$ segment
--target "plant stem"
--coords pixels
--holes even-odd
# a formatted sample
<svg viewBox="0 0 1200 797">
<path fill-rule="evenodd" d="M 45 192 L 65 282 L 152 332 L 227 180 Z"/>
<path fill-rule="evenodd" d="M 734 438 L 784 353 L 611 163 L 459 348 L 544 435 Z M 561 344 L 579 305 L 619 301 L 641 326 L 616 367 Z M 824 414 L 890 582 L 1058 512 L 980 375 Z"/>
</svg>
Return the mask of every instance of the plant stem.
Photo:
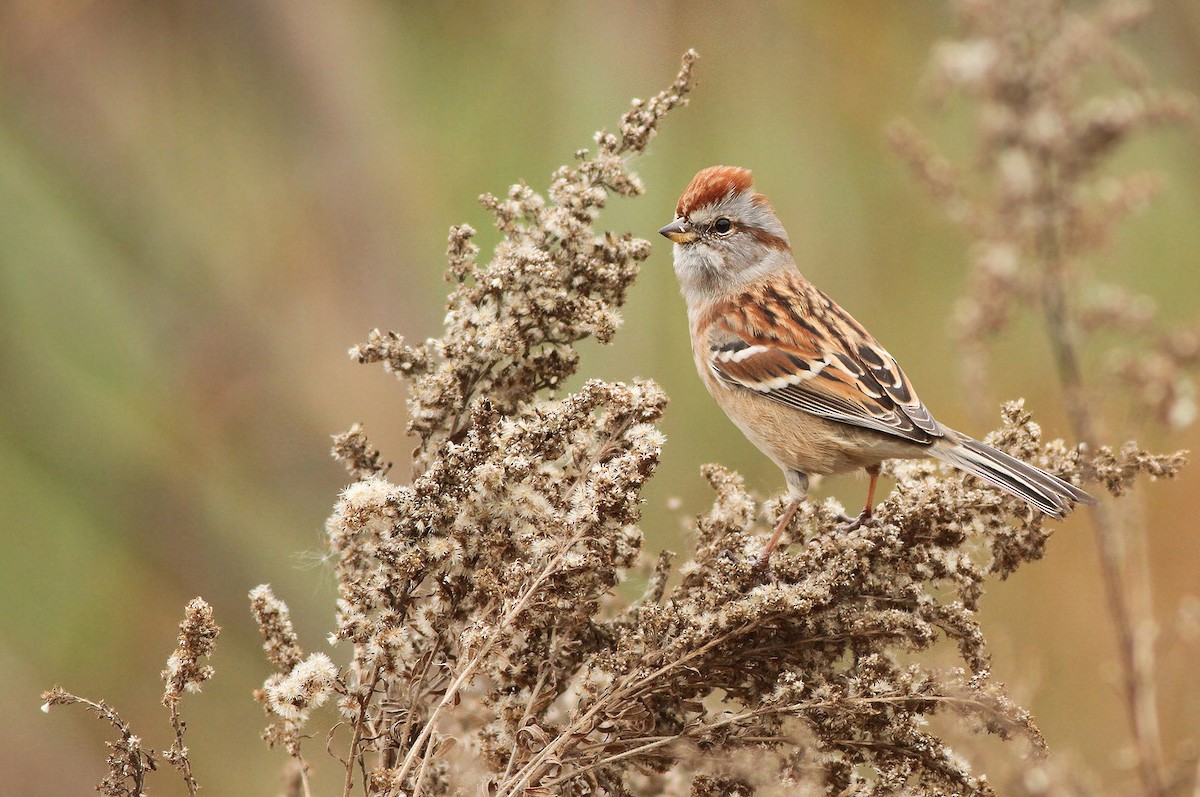
<svg viewBox="0 0 1200 797">
<path fill-rule="evenodd" d="M 1114 621 L 1121 665 L 1123 694 L 1137 754 L 1139 774 L 1145 794 L 1155 797 L 1165 795 L 1160 730 L 1155 697 L 1152 623 L 1138 621 L 1135 611 L 1146 619 L 1151 615 L 1148 583 L 1142 568 L 1138 568 L 1140 577 L 1134 579 L 1122 533 L 1138 539 L 1141 529 L 1132 523 L 1123 530 L 1115 507 L 1107 501 L 1091 506 L 1098 547 L 1100 565 L 1108 606 Z M 1037 205 L 1042 212 L 1034 247 L 1042 269 L 1041 297 L 1048 336 L 1074 437 L 1094 451 L 1096 444 L 1095 422 L 1082 375 L 1078 341 L 1068 302 L 1068 255 L 1063 250 L 1063 213 L 1067 203 L 1053 162 L 1046 155 L 1039 160 L 1045 180 Z"/>
<path fill-rule="evenodd" d="M 518 600 L 497 623 L 498 630 L 490 635 L 447 688 L 446 692 L 422 728 L 417 738 L 411 746 L 401 766 L 393 778 L 391 787 L 386 794 L 390 797 L 395 794 L 412 770 L 419 753 L 430 739 L 437 721 L 448 706 L 453 704 L 464 686 L 469 683 L 502 634 L 498 629 L 507 629 L 517 619 L 540 589 L 545 580 L 557 570 L 563 558 L 585 536 L 588 526 L 582 525 L 547 564 Z M 412 797 L 419 795 L 418 789 Z"/>
<path fill-rule="evenodd" d="M 194 778 L 191 770 L 190 763 L 184 744 L 184 727 L 178 712 L 178 698 L 169 702 L 170 719 L 176 738 L 174 751 L 176 755 L 172 762 L 181 772 L 188 790 L 190 797 L 197 797 L 198 785 Z"/>
<path fill-rule="evenodd" d="M 353 781 L 354 763 L 357 757 L 357 751 L 366 717 L 367 709 L 371 702 L 380 674 L 380 667 L 376 665 L 370 678 L 370 687 L 365 695 L 359 697 L 359 711 L 354 724 L 352 738 L 346 766 L 347 772 L 344 786 L 343 797 L 350 797 Z"/>
</svg>

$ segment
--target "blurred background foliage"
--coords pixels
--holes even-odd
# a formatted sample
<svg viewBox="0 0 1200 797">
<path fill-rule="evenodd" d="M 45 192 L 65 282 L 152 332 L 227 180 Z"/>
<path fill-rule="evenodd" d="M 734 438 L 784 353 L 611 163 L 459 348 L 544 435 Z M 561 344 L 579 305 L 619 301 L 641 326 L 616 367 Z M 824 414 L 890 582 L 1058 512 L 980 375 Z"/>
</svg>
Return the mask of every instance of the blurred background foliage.
<svg viewBox="0 0 1200 797">
<path fill-rule="evenodd" d="M 170 743 L 158 678 L 187 599 L 203 594 L 224 626 L 210 686 L 184 703 L 195 775 L 211 794 L 273 794 L 284 758 L 257 741 L 263 717 L 249 695 L 267 672 L 244 596 L 263 581 L 290 602 L 305 646 L 324 649 L 334 587 L 321 562 L 323 520 L 346 476 L 328 456 L 329 436 L 358 420 L 406 478 L 403 390 L 380 369 L 355 366 L 345 354 L 374 325 L 420 339 L 437 331 L 444 306 L 443 251 L 450 223 L 489 227 L 474 197 L 524 179 L 537 188 L 601 127 L 613 125 L 630 100 L 666 86 L 687 46 L 702 53 L 692 105 L 674 114 L 638 169 L 648 189 L 644 199 L 616 202 L 601 225 L 656 240 L 613 346 L 585 345 L 583 374 L 610 378 L 655 377 L 671 394 L 663 467 L 646 495 L 648 547 L 687 549 L 684 522 L 709 502 L 697 467 L 714 460 L 740 469 L 763 496 L 783 488 L 779 473 L 721 416 L 695 377 L 668 247 L 655 238 L 694 171 L 718 162 L 749 166 L 786 221 L 803 270 L 866 323 L 899 359 L 942 421 L 980 434 L 998 424 L 998 402 L 1023 395 L 1051 437 L 1067 432 L 1043 334 L 1031 321 L 1004 336 L 985 407 L 966 405 L 948 316 L 964 283 L 965 237 L 941 219 L 883 140 L 886 123 L 906 114 L 953 152 L 969 157 L 965 107 L 934 111 L 919 89 L 930 47 L 954 29 L 949 11 L 926 0 L 802 4 L 642 3 L 159 2 L 32 1 L 0 3 L 0 519 L 5 539 L 0 565 L 0 764 L 6 794 L 83 795 L 101 777 L 105 728 L 81 712 L 37 713 L 40 691 L 55 684 L 115 704 L 156 749 Z M 1080 516 L 1063 525 L 1044 560 L 987 593 L 983 620 L 996 648 L 995 671 L 1034 712 L 1055 751 L 1104 777 L 1127 763 L 1112 641 L 1088 521 Z M 1096 268 L 1157 298 L 1164 319 L 1194 319 L 1200 294 L 1200 138 L 1189 130 L 1153 134 L 1121 153 L 1115 167 L 1164 171 L 1169 190 L 1150 210 L 1126 225 Z M 1183 743 L 1200 708 L 1196 686 L 1200 479 L 1194 466 L 1180 481 L 1137 488 L 1148 519 L 1167 747 Z M 1200 94 L 1200 4 L 1165 2 L 1128 43 L 1148 62 L 1156 82 Z M 1143 434 L 1135 417 L 1115 424 L 1157 449 L 1200 448 L 1197 430 Z M 856 507 L 864 484 L 843 478 L 819 489 Z M 318 738 L 309 746 L 320 784 L 340 777 Z M 153 784 L 155 794 L 183 793 L 169 773 Z"/>
</svg>

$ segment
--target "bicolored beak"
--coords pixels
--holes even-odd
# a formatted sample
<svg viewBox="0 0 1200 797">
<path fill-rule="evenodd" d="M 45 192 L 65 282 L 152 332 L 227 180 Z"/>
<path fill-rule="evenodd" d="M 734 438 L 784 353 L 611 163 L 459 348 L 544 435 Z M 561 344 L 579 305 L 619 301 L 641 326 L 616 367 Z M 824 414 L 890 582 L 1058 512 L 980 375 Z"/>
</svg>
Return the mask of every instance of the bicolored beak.
<svg viewBox="0 0 1200 797">
<path fill-rule="evenodd" d="M 682 244 L 689 243 L 697 238 L 697 234 L 684 219 L 676 219 L 676 220 L 660 229 L 659 233 L 675 243 Z"/>
</svg>

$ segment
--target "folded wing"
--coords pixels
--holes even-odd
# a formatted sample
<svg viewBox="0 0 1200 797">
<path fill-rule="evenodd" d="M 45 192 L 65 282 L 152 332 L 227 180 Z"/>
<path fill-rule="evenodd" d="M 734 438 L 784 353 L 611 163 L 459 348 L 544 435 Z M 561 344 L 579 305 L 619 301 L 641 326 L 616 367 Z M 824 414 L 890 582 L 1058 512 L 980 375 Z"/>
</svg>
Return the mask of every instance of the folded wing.
<svg viewBox="0 0 1200 797">
<path fill-rule="evenodd" d="M 919 444 L 929 445 L 946 434 L 916 395 L 897 363 L 853 318 L 822 293 L 795 282 L 786 289 L 764 287 L 729 304 L 713 318 L 707 329 L 708 366 L 722 381 L 754 391 L 774 401 L 828 419 L 885 433 Z"/>
</svg>

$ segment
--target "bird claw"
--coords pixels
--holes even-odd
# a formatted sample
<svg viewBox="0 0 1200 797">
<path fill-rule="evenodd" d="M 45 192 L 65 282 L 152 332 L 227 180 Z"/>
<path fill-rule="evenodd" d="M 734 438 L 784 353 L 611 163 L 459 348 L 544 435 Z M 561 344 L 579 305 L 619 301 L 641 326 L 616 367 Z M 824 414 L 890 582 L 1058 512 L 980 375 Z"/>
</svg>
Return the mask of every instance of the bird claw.
<svg viewBox="0 0 1200 797">
<path fill-rule="evenodd" d="M 765 549 L 755 558 L 752 568 L 755 571 L 760 571 L 765 574 L 769 574 L 771 570 L 770 561 L 770 551 Z"/>
<path fill-rule="evenodd" d="M 864 509 L 856 518 L 852 518 L 843 513 L 839 514 L 838 518 L 844 525 L 838 527 L 838 532 L 848 532 L 856 530 L 861 527 L 872 518 L 872 512 L 868 509 Z"/>
</svg>

